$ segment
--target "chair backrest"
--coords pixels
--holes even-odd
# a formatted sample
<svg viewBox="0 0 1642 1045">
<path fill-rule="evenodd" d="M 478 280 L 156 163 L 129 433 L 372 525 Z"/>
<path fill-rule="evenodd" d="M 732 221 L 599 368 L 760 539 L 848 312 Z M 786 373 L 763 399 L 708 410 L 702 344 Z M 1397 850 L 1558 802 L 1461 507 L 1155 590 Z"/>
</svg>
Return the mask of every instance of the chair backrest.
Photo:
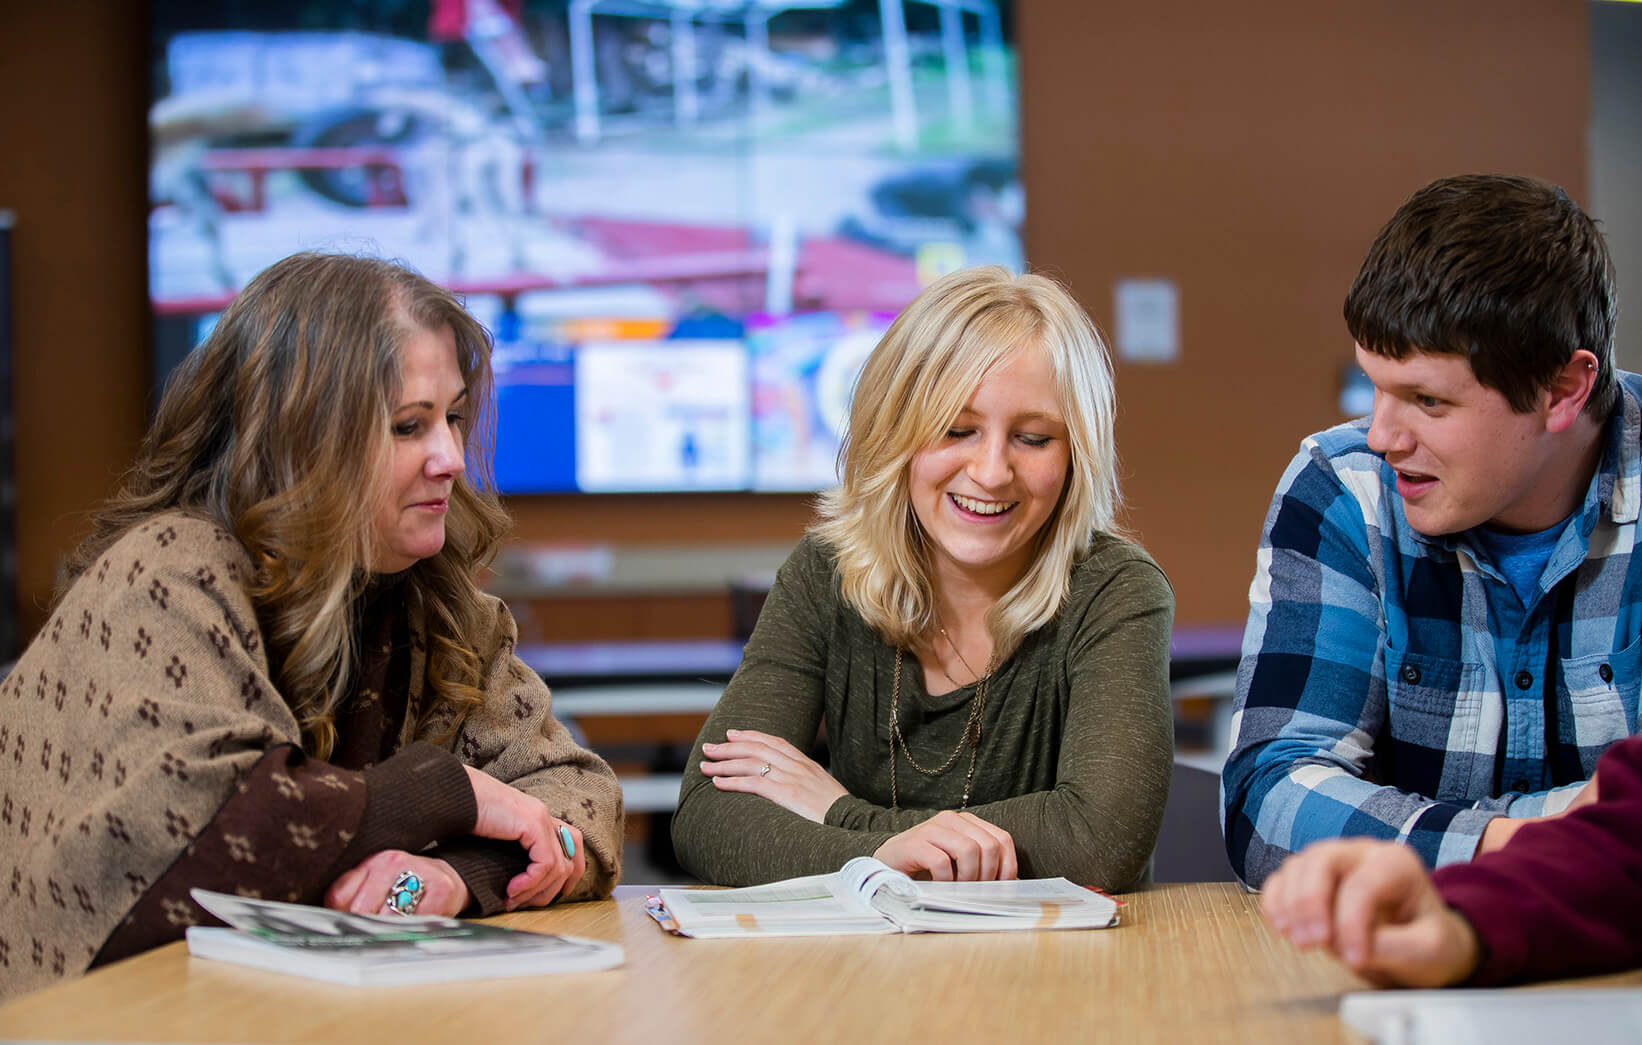
<svg viewBox="0 0 1642 1045">
<path fill-rule="evenodd" d="M 772 578 L 758 577 L 739 577 L 730 579 L 729 593 L 732 627 L 735 637 L 744 641 L 750 637 L 769 591 Z"/>
<path fill-rule="evenodd" d="M 1200 882 L 1237 880 L 1226 853 L 1219 824 L 1219 774 L 1211 769 L 1176 759 L 1173 768 L 1169 798 L 1154 855 L 1154 882 Z"/>
</svg>

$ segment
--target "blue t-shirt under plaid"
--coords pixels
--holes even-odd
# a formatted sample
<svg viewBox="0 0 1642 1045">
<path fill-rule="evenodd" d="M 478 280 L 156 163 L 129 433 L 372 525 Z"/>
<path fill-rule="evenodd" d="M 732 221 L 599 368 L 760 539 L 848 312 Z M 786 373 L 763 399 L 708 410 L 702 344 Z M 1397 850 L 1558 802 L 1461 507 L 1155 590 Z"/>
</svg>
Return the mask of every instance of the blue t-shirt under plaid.
<svg viewBox="0 0 1642 1045">
<path fill-rule="evenodd" d="M 1238 674 L 1231 753 L 1222 777 L 1222 826 L 1231 863 L 1242 880 L 1257 887 L 1290 853 L 1317 839 L 1362 835 L 1407 841 L 1432 867 L 1472 857 L 1486 823 L 1496 815 L 1522 817 L 1557 811 L 1570 802 L 1605 747 L 1636 731 L 1642 647 L 1642 556 L 1632 556 L 1642 485 L 1642 377 L 1620 372 L 1621 401 L 1604 429 L 1604 452 L 1583 504 L 1562 532 L 1528 601 L 1522 600 L 1472 532 L 1430 538 L 1409 528 L 1391 468 L 1366 446 L 1367 418 L 1307 438 L 1279 482 L 1262 534 Z"/>
</svg>

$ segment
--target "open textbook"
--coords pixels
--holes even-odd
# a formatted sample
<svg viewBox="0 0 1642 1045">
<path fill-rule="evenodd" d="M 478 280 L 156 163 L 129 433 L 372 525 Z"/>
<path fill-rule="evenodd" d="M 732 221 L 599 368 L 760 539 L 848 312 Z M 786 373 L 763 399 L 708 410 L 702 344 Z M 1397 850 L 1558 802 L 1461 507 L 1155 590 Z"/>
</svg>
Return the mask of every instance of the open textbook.
<svg viewBox="0 0 1642 1045">
<path fill-rule="evenodd" d="M 201 906 L 234 928 L 190 926 L 186 935 L 190 955 L 349 985 L 401 984 L 605 969 L 621 965 L 624 953 L 619 945 L 574 937 L 534 933 L 446 917 L 357 915 L 311 906 L 260 900 L 195 889 L 190 894 Z"/>
<path fill-rule="evenodd" d="M 669 931 L 698 938 L 867 934 L 905 932 L 960 932 L 1100 928 L 1116 924 L 1118 901 L 1062 878 L 950 883 L 919 882 L 871 857 L 856 857 L 834 874 L 804 877 L 758 886 L 724 890 L 663 888 L 650 914 Z"/>
</svg>

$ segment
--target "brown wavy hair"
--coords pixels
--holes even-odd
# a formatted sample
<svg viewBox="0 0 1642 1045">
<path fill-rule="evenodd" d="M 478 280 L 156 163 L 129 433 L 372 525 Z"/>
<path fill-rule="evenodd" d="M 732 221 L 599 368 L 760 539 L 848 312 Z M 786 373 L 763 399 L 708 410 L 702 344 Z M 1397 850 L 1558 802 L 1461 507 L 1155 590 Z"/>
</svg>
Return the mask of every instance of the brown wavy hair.
<svg viewBox="0 0 1642 1045">
<path fill-rule="evenodd" d="M 257 568 L 249 589 L 268 643 L 273 678 L 301 726 L 305 747 L 323 759 L 335 746 L 335 712 L 352 691 L 359 660 L 355 635 L 358 601 L 371 577 L 373 499 L 365 496 L 391 460 L 391 417 L 401 391 L 400 347 L 415 331 L 451 328 L 469 401 L 465 436 L 468 470 L 454 481 L 442 550 L 408 569 L 401 591 L 426 632 L 427 652 L 421 720 L 449 711 L 453 730 L 482 700 L 479 657 L 465 637 L 480 633 L 490 614 L 473 575 L 492 558 L 510 521 L 495 497 L 489 469 L 494 419 L 489 334 L 449 292 L 401 265 L 365 256 L 305 253 L 284 258 L 255 277 L 222 314 L 213 331 L 173 372 L 135 463 L 69 562 L 64 589 L 126 531 L 161 512 L 181 511 L 216 523 L 240 539 Z"/>
</svg>

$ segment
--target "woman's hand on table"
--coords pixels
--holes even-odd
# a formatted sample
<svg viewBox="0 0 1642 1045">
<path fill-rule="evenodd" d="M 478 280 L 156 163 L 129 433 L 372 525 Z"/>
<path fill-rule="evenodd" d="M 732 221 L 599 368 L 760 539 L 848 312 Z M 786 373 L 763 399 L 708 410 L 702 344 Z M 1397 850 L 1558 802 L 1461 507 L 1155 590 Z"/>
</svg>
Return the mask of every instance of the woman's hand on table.
<svg viewBox="0 0 1642 1045">
<path fill-rule="evenodd" d="M 727 730 L 727 742 L 703 745 L 706 759 L 699 768 L 721 790 L 756 794 L 813 822 L 823 823 L 828 810 L 835 801 L 848 793 L 827 771 L 784 739 L 757 731 Z"/>
<path fill-rule="evenodd" d="M 938 881 L 985 881 L 1015 879 L 1018 875 L 1018 864 L 1012 835 L 972 813 L 946 810 L 886 841 L 873 855 L 882 862 L 914 877 Z"/>
<path fill-rule="evenodd" d="M 470 766 L 465 766 L 474 791 L 478 813 L 473 833 L 478 836 L 505 841 L 516 841 L 528 852 L 530 863 L 526 870 L 512 879 L 507 886 L 506 910 L 545 906 L 568 894 L 582 879 L 586 865 L 586 854 L 581 831 L 550 814 L 542 802 Z M 559 835 L 561 826 L 569 833 L 572 855 L 567 855 Z"/>
<path fill-rule="evenodd" d="M 412 912 L 419 915 L 456 916 L 469 904 L 469 890 L 459 875 L 443 860 L 419 856 L 399 850 L 384 850 L 373 854 L 335 879 L 325 893 L 324 906 L 333 910 L 358 914 L 381 915 L 389 913 L 387 901 L 401 874 L 407 872 L 417 875 L 425 891 Z"/>
<path fill-rule="evenodd" d="M 1468 921 L 1444 903 L 1419 856 L 1405 845 L 1384 841 L 1354 839 L 1319 842 L 1288 858 L 1262 889 L 1262 909 L 1271 925 L 1302 949 L 1325 948 L 1359 974 L 1379 985 L 1434 987 L 1457 983 L 1471 974 L 1480 959 L 1477 938 Z"/>
</svg>

